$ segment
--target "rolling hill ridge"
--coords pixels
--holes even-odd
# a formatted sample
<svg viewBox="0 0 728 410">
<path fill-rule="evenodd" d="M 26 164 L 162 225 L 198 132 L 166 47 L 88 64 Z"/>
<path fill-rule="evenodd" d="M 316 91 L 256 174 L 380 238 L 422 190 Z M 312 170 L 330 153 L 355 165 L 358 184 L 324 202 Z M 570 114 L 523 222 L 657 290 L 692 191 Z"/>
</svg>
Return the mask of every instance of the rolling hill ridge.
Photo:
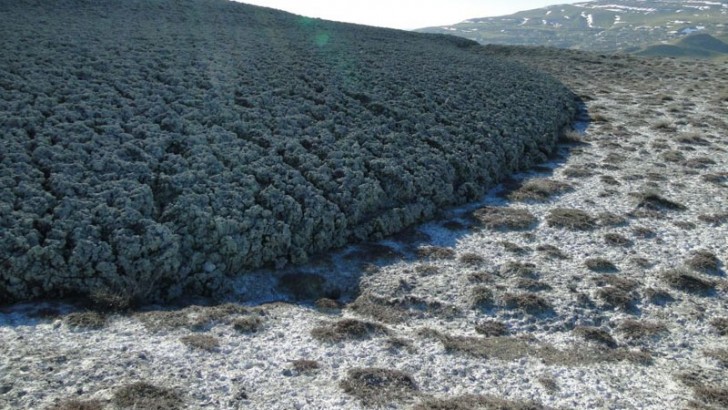
<svg viewBox="0 0 728 410">
<path fill-rule="evenodd" d="M 424 28 L 419 31 L 435 33 L 446 33 L 463 37 L 486 44 L 551 46 L 596 51 L 638 52 L 646 47 L 675 42 L 693 33 L 709 34 L 723 41 L 728 35 L 728 1 L 692 1 L 614 0 L 597 0 L 569 5 L 557 5 L 521 12 L 506 16 L 470 19 L 450 26 Z"/>
</svg>

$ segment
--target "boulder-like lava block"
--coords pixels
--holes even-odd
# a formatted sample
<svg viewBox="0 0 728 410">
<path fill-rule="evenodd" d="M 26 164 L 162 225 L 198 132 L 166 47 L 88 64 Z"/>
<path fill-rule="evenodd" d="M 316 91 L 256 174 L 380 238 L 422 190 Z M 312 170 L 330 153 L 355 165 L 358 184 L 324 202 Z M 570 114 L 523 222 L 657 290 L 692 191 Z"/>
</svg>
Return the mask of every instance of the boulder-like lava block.
<svg viewBox="0 0 728 410">
<path fill-rule="evenodd" d="M 0 7 L 0 171 L 0 302 L 103 292 L 132 294 L 139 299 L 164 300 L 187 294 L 209 294 L 220 290 L 228 277 L 259 266 L 303 262 L 310 254 L 360 240 L 378 238 L 434 215 L 438 209 L 475 199 L 507 174 L 543 159 L 576 112 L 575 96 L 561 84 L 545 74 L 486 55 L 475 42 L 459 38 L 328 22 L 223 0 L 15 0 Z"/>
</svg>

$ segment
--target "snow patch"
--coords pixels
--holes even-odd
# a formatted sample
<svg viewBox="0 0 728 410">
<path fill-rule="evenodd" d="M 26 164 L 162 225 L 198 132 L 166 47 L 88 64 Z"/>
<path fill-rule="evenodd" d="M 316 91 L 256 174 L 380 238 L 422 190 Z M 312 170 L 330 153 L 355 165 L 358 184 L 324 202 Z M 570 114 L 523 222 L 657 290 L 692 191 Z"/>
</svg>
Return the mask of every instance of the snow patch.
<svg viewBox="0 0 728 410">
<path fill-rule="evenodd" d="M 593 18 L 593 14 L 587 14 L 586 12 L 582 12 L 581 15 L 582 18 L 586 19 L 588 27 L 590 28 L 594 28 L 594 26 L 593 22 L 594 22 Z"/>
<path fill-rule="evenodd" d="M 654 12 L 658 10 L 654 8 L 644 7 L 639 7 L 629 6 L 614 4 L 607 4 L 605 5 L 593 5 L 592 8 L 595 9 L 609 9 L 607 10 L 616 9 L 633 11 L 648 12 Z"/>
</svg>

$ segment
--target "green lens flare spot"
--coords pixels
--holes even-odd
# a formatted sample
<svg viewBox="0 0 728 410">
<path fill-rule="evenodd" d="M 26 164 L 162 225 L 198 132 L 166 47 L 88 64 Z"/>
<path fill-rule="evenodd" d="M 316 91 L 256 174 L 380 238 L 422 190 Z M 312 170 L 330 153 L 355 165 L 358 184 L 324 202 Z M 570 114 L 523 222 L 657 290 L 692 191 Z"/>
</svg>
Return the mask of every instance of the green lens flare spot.
<svg viewBox="0 0 728 410">
<path fill-rule="evenodd" d="M 330 37 L 328 34 L 324 33 L 319 33 L 314 37 L 314 42 L 317 46 L 322 47 L 328 44 Z"/>
</svg>

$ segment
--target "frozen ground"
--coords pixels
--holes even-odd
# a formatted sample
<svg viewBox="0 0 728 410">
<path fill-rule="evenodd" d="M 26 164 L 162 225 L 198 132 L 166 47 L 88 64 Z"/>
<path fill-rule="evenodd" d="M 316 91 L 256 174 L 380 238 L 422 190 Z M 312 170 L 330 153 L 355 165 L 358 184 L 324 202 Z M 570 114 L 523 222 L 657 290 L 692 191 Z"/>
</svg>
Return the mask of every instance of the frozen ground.
<svg viewBox="0 0 728 410">
<path fill-rule="evenodd" d="M 583 97 L 592 120 L 583 134 L 569 136 L 582 141 L 563 145 L 557 157 L 530 173 L 518 175 L 489 194 L 481 203 L 443 213 L 443 218 L 377 244 L 362 245 L 322 256 L 307 266 L 271 275 L 268 271 L 239 279 L 231 301 L 243 304 L 178 308 L 149 307 L 132 313 L 93 313 L 62 302 L 0 308 L 0 408 L 36 408 L 351 409 L 367 407 L 402 408 L 603 408 L 607 409 L 728 408 L 728 349 L 728 285 L 723 264 L 728 260 L 728 71 L 725 63 L 626 59 L 571 52 L 490 48 L 485 50 L 549 70 Z M 527 210 L 535 220 L 517 229 L 493 228 L 493 208 Z M 538 188 L 547 196 L 539 200 L 528 199 Z M 506 224 L 515 224 L 515 213 L 506 213 Z M 553 217 L 563 215 L 564 227 Z"/>
</svg>

